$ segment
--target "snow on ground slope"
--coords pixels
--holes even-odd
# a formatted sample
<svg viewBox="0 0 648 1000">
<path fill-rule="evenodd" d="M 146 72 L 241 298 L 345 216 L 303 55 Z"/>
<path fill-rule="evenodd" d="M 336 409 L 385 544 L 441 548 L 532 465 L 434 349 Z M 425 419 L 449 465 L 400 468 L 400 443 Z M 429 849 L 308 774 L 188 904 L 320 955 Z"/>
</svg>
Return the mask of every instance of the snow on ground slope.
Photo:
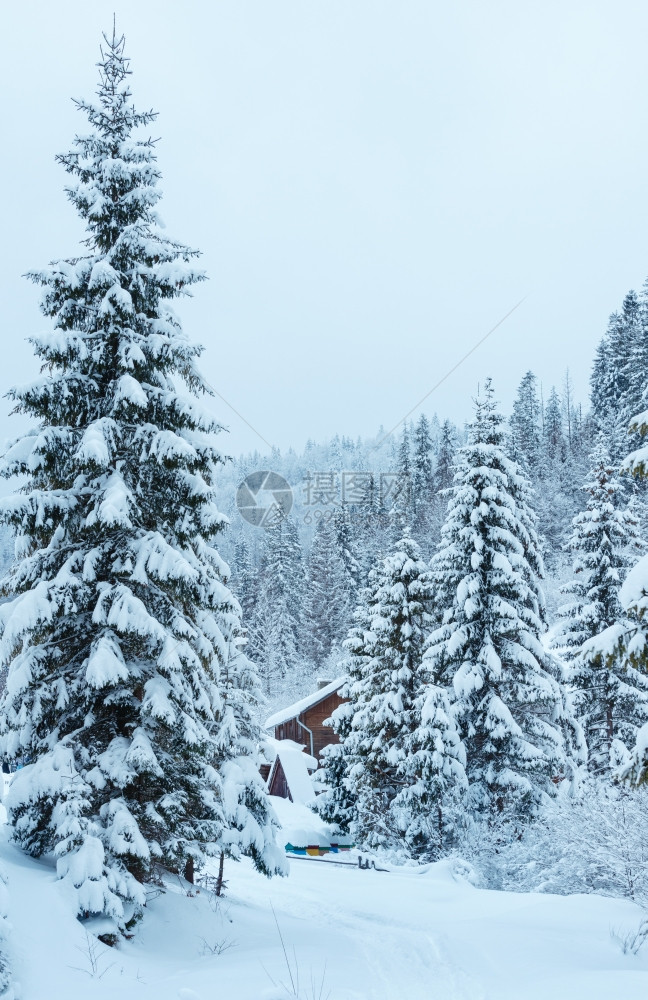
<svg viewBox="0 0 648 1000">
<path fill-rule="evenodd" d="M 25 858 L 13 846 L 1 843 L 0 858 L 10 881 L 11 957 L 21 1000 L 79 1000 L 115 998 L 122 1000 L 286 1000 L 293 995 L 280 935 L 302 1000 L 496 1000 L 644 1000 L 648 995 L 648 955 L 624 956 L 609 932 L 637 927 L 641 911 L 631 903 L 597 897 L 502 893 L 477 889 L 455 875 L 452 862 L 381 872 L 338 866 L 323 860 L 294 860 L 289 878 L 268 880 L 258 876 L 247 862 L 227 865 L 228 890 L 225 901 L 217 901 L 203 890 L 189 898 L 180 882 L 170 881 L 167 892 L 149 901 L 148 912 L 134 939 L 113 950 L 100 945 L 72 918 L 51 866 Z M 294 826 L 303 825 L 306 818 L 299 814 Z"/>
</svg>

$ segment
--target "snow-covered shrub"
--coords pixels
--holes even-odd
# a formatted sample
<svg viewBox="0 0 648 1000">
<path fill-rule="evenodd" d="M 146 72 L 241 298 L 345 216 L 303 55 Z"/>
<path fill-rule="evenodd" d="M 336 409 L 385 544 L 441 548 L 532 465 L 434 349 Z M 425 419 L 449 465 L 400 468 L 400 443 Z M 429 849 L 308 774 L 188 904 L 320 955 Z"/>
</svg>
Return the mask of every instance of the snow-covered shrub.
<svg viewBox="0 0 648 1000">
<path fill-rule="evenodd" d="M 506 824 L 469 824 L 460 839 L 460 852 L 478 868 L 486 885 L 514 891 L 538 891 L 562 894 L 596 893 L 633 899 L 643 905 L 648 904 L 648 788 L 635 789 L 598 782 L 589 782 L 580 797 L 560 796 L 547 807 L 535 822 L 518 829 Z"/>
</svg>

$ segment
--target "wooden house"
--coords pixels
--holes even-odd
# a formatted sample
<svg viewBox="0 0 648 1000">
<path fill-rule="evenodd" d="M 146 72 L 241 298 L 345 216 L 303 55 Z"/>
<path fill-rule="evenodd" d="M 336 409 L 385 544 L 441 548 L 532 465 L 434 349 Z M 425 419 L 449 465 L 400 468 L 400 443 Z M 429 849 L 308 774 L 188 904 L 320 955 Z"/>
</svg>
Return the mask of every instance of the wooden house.
<svg viewBox="0 0 648 1000">
<path fill-rule="evenodd" d="M 289 740 L 305 746 L 308 754 L 319 762 L 322 749 L 329 744 L 340 742 L 331 726 L 325 726 L 324 721 L 330 718 L 331 714 L 345 699 L 341 698 L 339 691 L 347 677 L 341 677 L 333 681 L 320 681 L 317 691 L 298 702 L 272 715 L 266 722 L 266 729 L 274 730 L 273 735 L 276 740 Z"/>
</svg>

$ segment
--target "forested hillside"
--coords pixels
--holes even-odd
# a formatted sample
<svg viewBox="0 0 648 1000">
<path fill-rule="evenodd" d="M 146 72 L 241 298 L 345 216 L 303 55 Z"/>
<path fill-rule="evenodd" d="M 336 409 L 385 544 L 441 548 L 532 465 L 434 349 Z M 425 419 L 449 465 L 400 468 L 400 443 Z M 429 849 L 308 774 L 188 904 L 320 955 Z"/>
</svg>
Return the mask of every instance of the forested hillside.
<svg viewBox="0 0 648 1000">
<path fill-rule="evenodd" d="M 222 547 L 232 571 L 232 585 L 242 605 L 248 636 L 248 651 L 258 665 L 269 705 L 279 704 L 311 688 L 316 677 L 340 674 L 345 640 L 370 570 L 389 551 L 390 543 L 405 524 L 428 562 L 438 549 L 457 468 L 458 451 L 466 442 L 472 401 L 466 393 L 466 424 L 458 427 L 440 415 L 422 413 L 388 435 L 381 427 L 372 440 L 337 436 L 322 444 L 308 441 L 303 451 L 255 453 L 235 458 L 222 472 L 218 487 L 219 504 L 231 520 Z M 577 572 L 586 542 L 579 538 L 573 519 L 598 509 L 590 489 L 603 448 L 614 470 L 639 438 L 627 432 L 629 418 L 642 409 L 643 377 L 648 359 L 648 300 L 645 291 L 628 293 L 618 313 L 611 316 L 591 365 L 591 399 L 576 400 L 569 372 L 558 373 L 556 386 L 543 386 L 531 370 L 524 375 L 502 429 L 502 449 L 530 482 L 529 505 L 535 517 L 544 572 L 542 586 L 546 603 L 546 626 L 573 613 L 558 609 L 568 603 L 573 580 L 583 581 Z M 266 469 L 283 477 L 292 490 L 288 517 L 275 516 L 270 508 L 262 526 L 250 524 L 237 508 L 237 487 L 250 474 Z M 640 535 L 648 517 L 643 483 L 627 474 L 614 480 L 611 501 Z M 618 542 L 631 563 L 641 543 Z M 257 501 L 270 507 L 273 497 L 266 493 Z M 497 378 L 492 387 L 497 398 Z"/>
</svg>

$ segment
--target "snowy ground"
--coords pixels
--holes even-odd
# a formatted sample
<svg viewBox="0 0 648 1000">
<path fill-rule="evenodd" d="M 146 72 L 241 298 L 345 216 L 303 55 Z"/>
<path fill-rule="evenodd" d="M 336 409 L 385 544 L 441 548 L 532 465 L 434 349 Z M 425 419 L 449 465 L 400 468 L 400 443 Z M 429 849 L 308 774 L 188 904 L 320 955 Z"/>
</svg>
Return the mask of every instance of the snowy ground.
<svg viewBox="0 0 648 1000">
<path fill-rule="evenodd" d="M 203 891 L 189 898 L 179 883 L 149 903 L 150 910 L 134 940 L 114 950 L 86 937 L 79 923 L 72 918 L 50 867 L 25 858 L 13 847 L 1 843 L 1 861 L 9 880 L 12 931 L 10 953 L 21 1000 L 86 1000 L 90 997 L 143 1000 L 282 1000 L 296 995 L 305 1000 L 561 1000 L 644 1000 L 648 995 L 648 945 L 640 957 L 624 956 L 610 931 L 637 927 L 641 913 L 633 904 L 592 896 L 563 897 L 484 891 L 453 875 L 452 864 L 445 862 L 423 869 L 399 869 L 388 872 L 364 871 L 317 860 L 294 860 L 289 878 L 267 880 L 255 874 L 249 864 L 229 864 L 227 900 L 219 903 Z M 309 818 L 303 813 L 291 814 L 282 803 L 282 815 L 299 827 Z M 298 991 L 291 992 L 290 976 L 278 931 L 284 940 Z"/>
</svg>

